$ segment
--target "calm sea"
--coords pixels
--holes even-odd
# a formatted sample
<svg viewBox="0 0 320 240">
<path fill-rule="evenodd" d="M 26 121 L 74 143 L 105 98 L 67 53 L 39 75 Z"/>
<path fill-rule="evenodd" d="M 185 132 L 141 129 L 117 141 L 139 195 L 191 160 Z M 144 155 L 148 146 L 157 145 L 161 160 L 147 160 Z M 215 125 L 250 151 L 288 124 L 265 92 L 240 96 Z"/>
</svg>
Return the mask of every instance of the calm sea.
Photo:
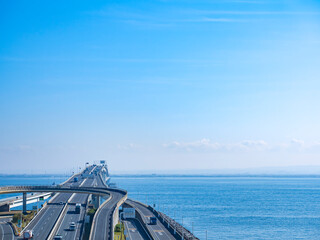
<svg viewBox="0 0 320 240">
<path fill-rule="evenodd" d="M 152 205 L 156 203 L 156 207 L 181 223 L 191 231 L 193 227 L 195 235 L 202 239 L 206 239 L 206 230 L 208 239 L 320 239 L 320 178 L 299 178 L 243 177 L 112 177 L 112 181 L 119 187 L 129 190 L 129 197 Z M 62 182 L 68 178 L 59 176 L 49 177 L 0 177 L 0 185 L 6 185 L 49 184 Z"/>
<path fill-rule="evenodd" d="M 282 178 L 260 177 L 136 177 L 113 177 L 112 181 L 120 187 L 128 190 L 130 198 L 136 199 L 149 204 L 156 204 L 156 207 L 181 223 L 190 230 L 194 229 L 195 235 L 202 239 L 206 239 L 206 231 L 209 239 L 320 239 L 320 178 Z"/>
</svg>

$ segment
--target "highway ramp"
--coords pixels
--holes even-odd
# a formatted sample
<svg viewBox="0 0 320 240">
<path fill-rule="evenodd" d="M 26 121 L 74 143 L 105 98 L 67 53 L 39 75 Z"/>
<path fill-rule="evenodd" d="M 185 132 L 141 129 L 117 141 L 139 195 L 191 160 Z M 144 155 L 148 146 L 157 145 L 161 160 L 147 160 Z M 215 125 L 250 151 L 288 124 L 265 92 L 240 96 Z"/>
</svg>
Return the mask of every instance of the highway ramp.
<svg viewBox="0 0 320 240">
<path fill-rule="evenodd" d="M 90 239 L 91 240 L 111 240 L 112 236 L 113 226 L 112 218 L 118 202 L 120 202 L 122 198 L 126 195 L 126 192 L 121 190 L 115 189 L 110 189 L 110 188 L 106 190 L 108 190 L 110 194 L 110 197 L 100 206 L 95 215 L 91 230 Z M 102 180 L 101 176 L 99 175 L 98 174 L 97 183 L 97 187 L 106 188 L 107 188 L 107 186 Z"/>
<path fill-rule="evenodd" d="M 14 233 L 12 228 L 9 223 L 6 223 L 12 220 L 10 219 L 12 218 L 0 218 L 0 239 L 3 240 L 13 240 L 14 238 Z"/>
<path fill-rule="evenodd" d="M 150 225 L 149 222 L 149 218 L 152 217 L 156 217 L 153 212 L 144 205 L 144 204 L 128 199 L 127 201 L 126 199 L 126 203 L 130 205 L 140 212 L 142 214 L 142 218 L 146 226 L 151 233 L 154 239 L 157 240 L 176 240 L 176 239 L 167 229 L 163 224 L 163 223 L 158 220 L 156 225 Z"/>
<path fill-rule="evenodd" d="M 140 222 L 136 219 L 125 219 L 127 220 L 123 220 L 123 222 L 125 227 L 127 238 L 128 236 L 130 240 L 151 240 L 151 238 L 147 235 L 142 227 Z"/>
<path fill-rule="evenodd" d="M 110 199 L 103 203 L 100 208 L 96 211 L 95 221 L 91 230 L 91 238 L 89 239 L 96 240 L 110 240 L 111 238 L 112 224 L 112 218 L 114 210 L 118 202 L 123 198 L 123 194 L 116 192 L 112 192 L 110 196 Z"/>
</svg>

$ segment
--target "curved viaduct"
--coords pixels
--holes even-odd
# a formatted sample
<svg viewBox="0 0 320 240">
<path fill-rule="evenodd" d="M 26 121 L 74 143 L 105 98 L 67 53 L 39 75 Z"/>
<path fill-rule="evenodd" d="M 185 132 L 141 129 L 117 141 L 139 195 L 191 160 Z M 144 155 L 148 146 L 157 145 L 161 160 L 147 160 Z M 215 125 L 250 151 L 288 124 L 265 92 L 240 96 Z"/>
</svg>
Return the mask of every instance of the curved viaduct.
<svg viewBox="0 0 320 240">
<path fill-rule="evenodd" d="M 0 187 L 0 194 L 20 193 L 37 192 L 52 192 L 73 193 L 82 193 L 98 195 L 102 196 L 105 195 L 109 195 L 110 193 L 107 188 L 87 187 L 64 187 L 56 186 L 58 187 L 46 186 L 7 186 L 5 187 Z"/>
</svg>

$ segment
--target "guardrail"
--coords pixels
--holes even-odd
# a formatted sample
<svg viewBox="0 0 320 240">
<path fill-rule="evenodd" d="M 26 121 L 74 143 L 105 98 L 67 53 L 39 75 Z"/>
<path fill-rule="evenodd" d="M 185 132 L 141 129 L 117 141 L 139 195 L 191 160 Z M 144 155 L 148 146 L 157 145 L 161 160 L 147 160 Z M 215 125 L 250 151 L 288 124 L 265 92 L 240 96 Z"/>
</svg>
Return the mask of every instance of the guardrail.
<svg viewBox="0 0 320 240">
<path fill-rule="evenodd" d="M 66 213 L 68 208 L 68 204 L 69 200 L 67 202 L 60 213 L 58 218 L 55 224 L 51 230 L 51 231 L 47 239 L 50 240 L 51 240 L 55 237 L 54 236 L 58 230 L 59 227 L 62 221 L 64 216 Z"/>
<path fill-rule="evenodd" d="M 135 206 L 129 203 L 131 202 L 126 201 L 126 204 L 131 207 L 134 208 L 135 208 L 136 216 L 137 219 L 140 223 L 143 229 L 149 238 L 150 239 L 152 240 L 157 239 L 153 232 L 148 229 L 147 226 L 147 220 L 139 209 L 134 207 Z M 132 201 L 134 200 L 129 199 Z"/>
<path fill-rule="evenodd" d="M 174 234 L 174 237 L 177 233 L 179 235 L 179 239 L 190 240 L 199 240 L 199 238 L 195 237 L 190 231 L 185 228 L 180 224 L 165 214 L 156 210 L 150 206 L 148 206 L 148 209 L 154 212 L 157 217 L 164 223 L 164 225 L 170 232 Z"/>
</svg>

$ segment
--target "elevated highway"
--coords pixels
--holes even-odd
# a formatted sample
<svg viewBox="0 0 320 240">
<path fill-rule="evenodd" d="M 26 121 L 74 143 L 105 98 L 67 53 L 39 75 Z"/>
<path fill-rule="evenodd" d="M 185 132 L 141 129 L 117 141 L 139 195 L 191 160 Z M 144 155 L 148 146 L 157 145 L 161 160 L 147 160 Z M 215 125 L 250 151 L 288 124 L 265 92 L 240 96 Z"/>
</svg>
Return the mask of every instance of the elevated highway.
<svg viewBox="0 0 320 240">
<path fill-rule="evenodd" d="M 39 212 L 24 230 L 33 230 L 34 234 L 33 240 L 39 240 L 52 239 L 56 234 L 61 235 L 63 239 L 70 240 L 81 239 L 83 231 L 85 214 L 89 195 L 97 197 L 92 198 L 98 206 L 92 223 L 89 240 L 114 240 L 114 227 L 119 221 L 119 208 L 124 202 L 130 207 L 134 207 L 139 214 L 139 217 L 135 219 L 127 219 L 123 220 L 128 236 L 130 240 L 151 240 L 198 239 L 190 235 L 191 233 L 183 229 L 177 229 L 180 225 L 175 224 L 177 230 L 173 232 L 172 224 L 170 219 L 146 205 L 142 203 L 127 199 L 127 192 L 121 189 L 109 188 L 106 182 L 110 180 L 103 165 L 94 167 L 90 167 L 85 170 L 86 174 L 81 174 L 75 175 L 59 186 L 12 186 L 0 187 L 0 194 L 19 193 L 55 193 L 54 197 L 50 200 L 48 204 L 44 207 Z M 7 239 L 23 239 L 21 238 L 14 238 L 11 227 L 0 219 L 0 240 Z M 159 221 L 154 225 L 149 225 L 150 217 L 157 217 Z M 75 213 L 75 203 L 81 203 L 80 213 Z M 69 231 L 69 226 L 71 222 L 75 222 L 76 226 L 75 231 Z M 75 176 L 79 176 L 79 181 L 72 181 Z M 100 206 L 100 199 L 102 203 Z"/>
<path fill-rule="evenodd" d="M 102 196 L 109 194 L 110 189 L 106 188 L 96 187 L 76 187 L 78 186 L 62 187 L 42 186 L 11 186 L 7 187 L 0 187 L 0 194 L 18 193 L 35 192 L 50 192 L 61 193 L 65 193 L 74 194 L 72 193 L 92 194 Z M 58 197 L 55 198 L 60 200 Z"/>
<path fill-rule="evenodd" d="M 102 179 L 100 174 L 97 182 L 97 186 L 109 190 L 110 196 L 99 208 L 96 213 L 92 224 L 91 233 L 89 239 L 92 240 L 113 240 L 113 230 L 115 225 L 118 221 L 118 207 L 124 202 L 127 197 L 127 192 L 124 190 L 108 188 L 106 184 Z"/>
<path fill-rule="evenodd" d="M 141 223 L 136 219 L 125 219 L 127 220 L 123 220 L 124 225 L 127 232 L 127 237 L 128 235 L 129 239 L 136 240 L 152 240 L 151 236 L 148 235 L 145 231 Z"/>
<path fill-rule="evenodd" d="M 81 188 L 79 186 L 84 180 L 77 182 L 73 182 L 73 178 L 71 178 L 62 186 L 55 187 L 49 186 L 24 186 L 17 189 L 14 191 L 29 191 L 36 192 L 38 191 L 43 192 L 45 191 L 58 193 L 49 201 L 48 205 L 43 208 L 30 223 L 24 230 L 33 230 L 34 234 L 34 240 L 40 240 L 47 239 L 52 231 L 58 220 L 65 206 L 70 198 L 74 192 L 78 192 L 82 193 L 83 192 L 88 193 L 88 191 L 84 189 L 80 190 L 75 190 Z"/>
<path fill-rule="evenodd" d="M 140 214 L 142 218 L 143 223 L 147 228 L 149 231 L 151 235 L 152 239 L 157 240 L 176 240 L 176 239 L 167 229 L 161 221 L 157 221 L 157 224 L 153 225 L 149 225 L 149 218 L 152 217 L 156 217 L 156 215 L 145 205 L 141 203 L 133 201 L 128 199 L 126 202 L 129 206 L 131 206 L 137 210 Z"/>
</svg>

